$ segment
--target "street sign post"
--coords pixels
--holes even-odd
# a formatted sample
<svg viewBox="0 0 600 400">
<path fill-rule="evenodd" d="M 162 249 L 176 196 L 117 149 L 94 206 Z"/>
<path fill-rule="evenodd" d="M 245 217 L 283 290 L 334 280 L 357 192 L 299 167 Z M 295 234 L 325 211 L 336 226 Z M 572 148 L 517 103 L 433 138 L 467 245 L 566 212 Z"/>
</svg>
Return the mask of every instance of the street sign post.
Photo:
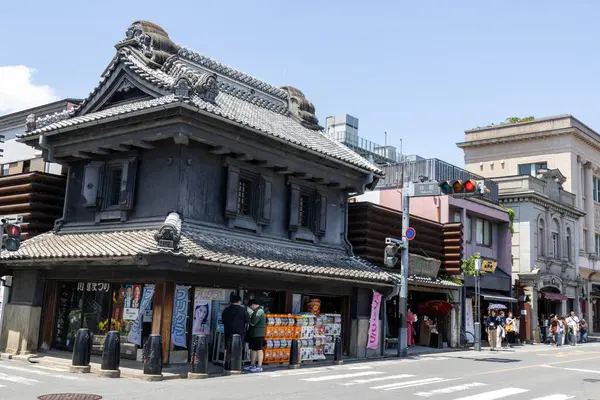
<svg viewBox="0 0 600 400">
<path fill-rule="evenodd" d="M 408 193 L 409 197 L 420 197 L 441 196 L 441 189 L 437 182 L 409 182 L 409 188 Z"/>
<path fill-rule="evenodd" d="M 406 229 L 405 234 L 406 239 L 410 241 L 414 239 L 416 236 L 416 230 L 412 227 L 408 227 L 410 228 Z"/>
</svg>

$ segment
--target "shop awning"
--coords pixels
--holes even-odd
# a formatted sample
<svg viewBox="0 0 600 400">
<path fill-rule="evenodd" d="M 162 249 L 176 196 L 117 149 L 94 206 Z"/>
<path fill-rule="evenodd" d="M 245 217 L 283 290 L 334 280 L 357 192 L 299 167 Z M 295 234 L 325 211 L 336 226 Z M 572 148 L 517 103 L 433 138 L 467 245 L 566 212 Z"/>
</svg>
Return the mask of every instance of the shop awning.
<svg viewBox="0 0 600 400">
<path fill-rule="evenodd" d="M 481 294 L 482 296 L 485 300 L 498 302 L 515 303 L 519 301 L 515 298 L 510 297 L 492 293 L 482 292 Z"/>
<path fill-rule="evenodd" d="M 548 300 L 557 301 L 568 300 L 568 297 L 562 294 L 557 293 L 545 292 L 540 292 L 543 298 Z"/>
</svg>

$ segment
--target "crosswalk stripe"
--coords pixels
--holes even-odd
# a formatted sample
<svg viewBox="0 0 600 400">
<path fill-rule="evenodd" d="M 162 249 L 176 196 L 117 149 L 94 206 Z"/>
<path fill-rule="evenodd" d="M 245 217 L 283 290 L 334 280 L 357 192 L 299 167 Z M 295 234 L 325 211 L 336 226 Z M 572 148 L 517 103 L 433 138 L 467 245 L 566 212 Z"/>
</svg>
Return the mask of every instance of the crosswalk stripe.
<svg viewBox="0 0 600 400">
<path fill-rule="evenodd" d="M 461 398 L 455 400 L 491 400 L 500 399 L 509 396 L 524 393 L 530 391 L 526 389 L 517 388 L 513 388 L 509 387 L 510 388 L 505 388 L 495 391 L 482 393 L 475 395 Z"/>
<path fill-rule="evenodd" d="M 0 385 L 0 388 L 6 387 L 4 385 Z"/>
<path fill-rule="evenodd" d="M 276 377 L 294 376 L 301 375 L 305 375 L 314 374 L 332 371 L 349 370 L 362 370 L 373 369 L 369 366 L 355 366 L 349 367 L 344 365 L 343 368 L 337 367 L 315 368 L 311 368 L 307 370 L 298 371 L 298 370 L 281 371 L 273 372 L 269 372 L 264 374 L 265 376 Z"/>
<path fill-rule="evenodd" d="M 402 374 L 400 375 L 388 376 L 384 377 L 374 378 L 369 379 L 355 380 L 351 382 L 347 383 L 344 383 L 341 385 L 350 386 L 358 384 L 369 383 L 377 381 L 389 380 L 396 379 L 401 379 L 410 377 L 414 377 L 414 375 L 406 374 Z"/>
<path fill-rule="evenodd" d="M 570 396 L 562 394 L 554 394 L 556 395 L 552 395 L 538 398 L 532 400 L 565 400 L 572 399 L 576 396 Z"/>
<path fill-rule="evenodd" d="M 57 378 L 68 380 L 81 380 L 78 377 L 61 374 L 55 374 L 43 371 L 36 370 L 32 368 L 27 368 L 5 365 L 0 365 L 0 368 L 2 368 L 10 370 L 19 371 L 41 375 Z"/>
<path fill-rule="evenodd" d="M 0 373 L 0 380 L 3 380 L 11 382 L 23 384 L 28 385 L 39 383 L 39 381 L 32 379 L 16 376 Z"/>
<path fill-rule="evenodd" d="M 388 384 L 380 386 L 371 387 L 371 389 L 380 390 L 378 389 L 398 388 L 403 387 L 409 385 L 420 383 L 429 383 L 441 381 L 444 379 L 442 378 L 426 378 L 428 379 L 417 380 L 404 382 L 400 383 Z"/>
<path fill-rule="evenodd" d="M 304 381 L 312 382 L 316 382 L 332 380 L 351 378 L 357 377 L 383 374 L 383 372 L 371 371 L 362 372 L 349 374 L 334 375 L 317 377 L 313 378 L 301 379 Z"/>
<path fill-rule="evenodd" d="M 432 382 L 417 382 L 400 386 L 385 388 L 387 389 L 382 389 L 385 391 L 389 391 L 393 390 L 406 388 L 420 386 L 427 385 L 431 383 L 435 383 L 436 384 L 444 382 L 453 381 L 461 378 L 452 378 L 450 379 L 443 379 Z"/>
<path fill-rule="evenodd" d="M 414 395 L 424 397 L 429 397 L 433 396 L 437 394 L 447 394 L 455 392 L 467 390 L 475 387 L 488 386 L 484 383 L 475 382 L 469 383 L 445 388 L 437 389 L 426 392 L 422 392 L 414 393 Z"/>
</svg>

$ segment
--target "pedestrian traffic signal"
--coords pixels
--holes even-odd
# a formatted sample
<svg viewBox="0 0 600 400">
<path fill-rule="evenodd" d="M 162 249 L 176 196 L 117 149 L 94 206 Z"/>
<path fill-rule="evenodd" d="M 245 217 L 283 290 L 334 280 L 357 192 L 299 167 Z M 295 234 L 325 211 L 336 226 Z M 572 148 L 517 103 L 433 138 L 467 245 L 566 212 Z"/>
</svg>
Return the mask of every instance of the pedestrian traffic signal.
<svg viewBox="0 0 600 400">
<path fill-rule="evenodd" d="M 21 228 L 17 225 L 13 224 L 6 224 L 4 229 L 7 235 L 7 238 L 5 242 L 5 246 L 6 250 L 11 251 L 16 251 L 19 249 L 20 245 Z"/>
<path fill-rule="evenodd" d="M 490 191 L 489 189 L 485 187 L 485 182 L 482 180 L 450 180 L 446 181 L 442 181 L 438 183 L 442 194 L 446 195 L 463 194 L 469 195 L 478 194 L 483 194 Z"/>
</svg>

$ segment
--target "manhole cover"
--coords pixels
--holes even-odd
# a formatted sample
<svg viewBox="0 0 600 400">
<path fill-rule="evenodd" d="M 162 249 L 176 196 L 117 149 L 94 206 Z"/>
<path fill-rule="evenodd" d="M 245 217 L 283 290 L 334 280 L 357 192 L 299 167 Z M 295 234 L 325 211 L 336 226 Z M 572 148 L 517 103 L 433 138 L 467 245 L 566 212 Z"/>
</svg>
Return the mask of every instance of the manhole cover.
<svg viewBox="0 0 600 400">
<path fill-rule="evenodd" d="M 56 394 L 51 394 L 43 395 L 38 397 L 39 400 L 98 400 L 102 399 L 102 396 L 93 394 L 77 393 L 60 393 Z"/>
</svg>

